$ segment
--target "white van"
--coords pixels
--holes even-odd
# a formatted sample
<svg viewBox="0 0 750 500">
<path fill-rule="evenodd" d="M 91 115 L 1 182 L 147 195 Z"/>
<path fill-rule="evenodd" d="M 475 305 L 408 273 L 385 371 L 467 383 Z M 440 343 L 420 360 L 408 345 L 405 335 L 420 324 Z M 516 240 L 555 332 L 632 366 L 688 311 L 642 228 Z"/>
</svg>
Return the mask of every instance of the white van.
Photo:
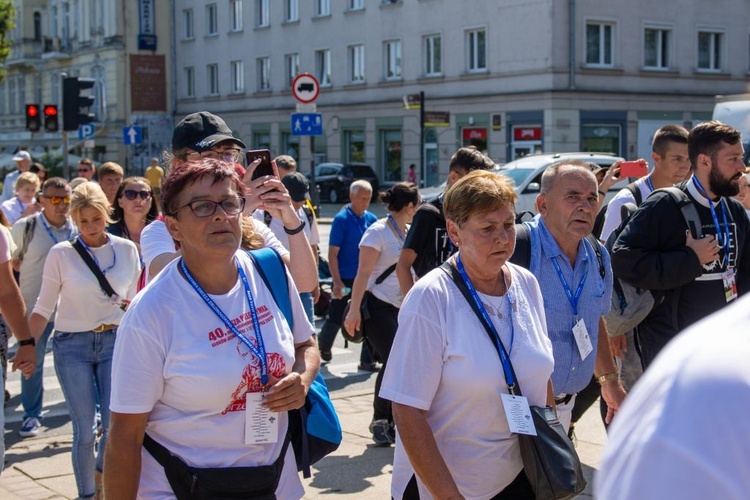
<svg viewBox="0 0 750 500">
<path fill-rule="evenodd" d="M 740 94 L 736 95 L 717 96 L 717 103 L 714 108 L 713 115 L 713 119 L 734 127 L 740 130 L 742 134 L 742 141 L 745 151 L 745 163 L 747 164 L 750 157 L 750 94 Z"/>
</svg>

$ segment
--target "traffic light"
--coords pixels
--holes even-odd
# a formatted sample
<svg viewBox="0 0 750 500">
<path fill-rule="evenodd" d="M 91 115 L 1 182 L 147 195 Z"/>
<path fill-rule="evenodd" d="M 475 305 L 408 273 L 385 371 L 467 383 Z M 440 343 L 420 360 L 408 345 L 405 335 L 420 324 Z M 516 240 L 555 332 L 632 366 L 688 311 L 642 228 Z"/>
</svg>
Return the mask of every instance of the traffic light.
<svg viewBox="0 0 750 500">
<path fill-rule="evenodd" d="M 37 104 L 26 104 L 26 129 L 32 132 L 36 132 L 40 130 L 41 126 L 41 121 L 39 105 Z"/>
<path fill-rule="evenodd" d="M 77 130 L 80 125 L 91 123 L 96 120 L 95 114 L 89 112 L 89 108 L 94 104 L 94 97 L 87 95 L 81 95 L 81 92 L 92 88 L 95 84 L 95 80 L 87 78 L 69 77 L 63 78 L 63 130 L 68 131 Z"/>
<path fill-rule="evenodd" d="M 56 132 L 59 130 L 58 117 L 58 110 L 56 105 L 44 105 L 44 114 L 45 132 Z"/>
</svg>

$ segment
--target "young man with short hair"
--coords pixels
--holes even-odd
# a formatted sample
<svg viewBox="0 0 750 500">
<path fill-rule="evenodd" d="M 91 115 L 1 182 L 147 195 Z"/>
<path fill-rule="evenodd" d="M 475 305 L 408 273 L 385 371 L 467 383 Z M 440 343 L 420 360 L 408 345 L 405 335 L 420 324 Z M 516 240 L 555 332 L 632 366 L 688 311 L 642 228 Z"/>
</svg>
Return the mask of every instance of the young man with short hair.
<svg viewBox="0 0 750 500">
<path fill-rule="evenodd" d="M 106 162 L 99 166 L 98 173 L 99 183 L 107 198 L 110 203 L 114 204 L 117 191 L 124 177 L 124 170 L 120 165 L 114 162 Z"/>
<path fill-rule="evenodd" d="M 80 159 L 77 167 L 77 171 L 78 177 L 84 178 L 88 181 L 92 181 L 95 173 L 95 167 L 94 162 L 89 158 L 85 157 Z"/>
</svg>

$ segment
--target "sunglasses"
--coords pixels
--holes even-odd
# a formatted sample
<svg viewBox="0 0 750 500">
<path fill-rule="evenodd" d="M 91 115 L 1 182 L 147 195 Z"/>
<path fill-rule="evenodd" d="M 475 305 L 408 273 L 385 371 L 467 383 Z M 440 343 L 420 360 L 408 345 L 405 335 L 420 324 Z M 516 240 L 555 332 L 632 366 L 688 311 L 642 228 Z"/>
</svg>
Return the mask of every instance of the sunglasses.
<svg viewBox="0 0 750 500">
<path fill-rule="evenodd" d="M 123 191 L 123 195 L 129 200 L 134 200 L 139 197 L 143 200 L 148 200 L 152 195 L 150 191 L 142 190 L 139 191 L 135 190 L 128 189 Z"/>
<path fill-rule="evenodd" d="M 50 196 L 43 195 L 43 197 L 49 199 L 51 204 L 56 205 L 60 205 L 58 204 L 63 203 L 68 206 L 71 202 L 71 198 L 70 197 Z"/>
</svg>

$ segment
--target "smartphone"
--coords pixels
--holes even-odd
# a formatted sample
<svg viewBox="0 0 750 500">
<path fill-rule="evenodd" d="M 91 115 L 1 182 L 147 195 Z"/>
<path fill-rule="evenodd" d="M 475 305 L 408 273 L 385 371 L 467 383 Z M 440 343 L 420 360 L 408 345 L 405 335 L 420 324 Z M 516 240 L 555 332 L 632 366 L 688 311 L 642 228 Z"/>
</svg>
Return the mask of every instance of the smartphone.
<svg viewBox="0 0 750 500">
<path fill-rule="evenodd" d="M 265 176 L 273 175 L 273 171 L 271 163 L 271 157 L 269 149 L 260 149 L 258 150 L 250 150 L 246 152 L 246 159 L 248 166 L 259 158 L 261 159 L 261 163 L 256 168 L 252 176 L 252 180 Z"/>
<path fill-rule="evenodd" d="M 619 178 L 639 178 L 648 175 L 648 167 L 645 163 L 638 161 L 624 161 L 620 163 L 620 167 Z"/>
</svg>

